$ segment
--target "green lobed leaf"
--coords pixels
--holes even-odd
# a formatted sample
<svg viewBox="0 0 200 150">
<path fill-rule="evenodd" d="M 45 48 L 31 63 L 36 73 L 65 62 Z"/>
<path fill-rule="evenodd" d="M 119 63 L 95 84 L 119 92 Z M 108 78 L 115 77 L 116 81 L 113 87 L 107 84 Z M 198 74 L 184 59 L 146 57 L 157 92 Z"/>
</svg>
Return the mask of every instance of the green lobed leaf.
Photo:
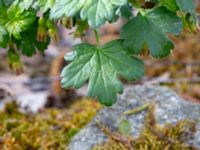
<svg viewBox="0 0 200 150">
<path fill-rule="evenodd" d="M 35 24 L 32 25 L 30 30 L 25 31 L 21 33 L 21 35 L 22 39 L 16 40 L 15 41 L 16 44 L 18 49 L 22 51 L 21 52 L 25 55 L 30 57 L 31 56 L 35 54 L 37 50 L 42 51 L 40 52 L 44 52 L 44 50 L 46 50 L 49 44 L 50 40 L 48 37 L 47 40 L 41 42 L 37 41 L 36 36 L 37 38 L 37 28 L 38 30 L 37 25 L 35 21 Z"/>
<path fill-rule="evenodd" d="M 177 17 L 175 13 L 169 11 L 165 8 L 163 7 L 160 7 L 153 9 L 142 15 L 138 15 L 129 21 L 122 29 L 121 34 L 121 38 L 124 39 L 124 46 L 131 52 L 135 54 L 139 54 L 143 49 L 145 45 L 147 45 L 149 49 L 152 56 L 156 58 L 161 58 L 165 57 L 169 55 L 171 50 L 174 47 L 172 42 L 171 41 L 168 37 L 166 33 L 169 33 L 177 35 L 182 31 L 182 23 L 181 19 Z"/>
<path fill-rule="evenodd" d="M 161 7 L 159 8 L 157 8 L 151 11 L 147 14 L 148 18 L 154 22 L 158 27 L 159 28 L 163 31 L 161 32 L 170 33 L 174 35 L 178 35 L 182 32 L 182 28 L 183 28 L 182 22 L 180 18 L 176 16 L 176 14 L 166 10 L 165 8 Z"/>
<path fill-rule="evenodd" d="M 75 15 L 80 12 L 80 15 L 83 20 L 88 20 L 89 25 L 93 27 L 94 28 L 96 28 L 102 25 L 107 21 L 112 21 L 113 18 L 117 9 L 118 8 L 126 4 L 127 2 L 127 0 L 109 0 L 111 1 L 103 0 L 56 0 L 55 4 L 51 11 L 51 18 L 57 19 L 65 16 L 70 17 L 74 16 Z"/>
<path fill-rule="evenodd" d="M 134 80 L 142 76 L 143 76 L 144 72 L 143 67 L 144 69 L 143 63 L 140 59 L 127 55 L 123 48 L 121 40 L 116 40 L 103 45 L 105 46 L 97 47 L 94 45 L 86 44 L 82 44 L 76 45 L 73 49 L 76 53 L 76 57 L 73 62 L 64 68 L 61 74 L 62 79 L 61 82 L 63 87 L 66 88 L 72 87 L 75 88 L 80 88 L 89 78 L 89 96 L 96 98 L 98 98 L 101 103 L 110 106 L 115 102 L 117 97 L 117 93 L 122 93 L 122 86 L 119 80 L 118 81 L 118 76 L 121 76 L 128 80 Z"/>
<path fill-rule="evenodd" d="M 15 38 L 20 39 L 21 37 L 20 33 L 23 31 L 27 30 L 34 21 L 35 21 L 36 17 L 35 13 L 30 11 L 25 11 L 21 8 L 19 7 L 18 3 L 14 3 L 8 8 L 7 12 L 6 21 L 5 20 L 4 25 L 8 32 L 15 37 Z"/>
</svg>

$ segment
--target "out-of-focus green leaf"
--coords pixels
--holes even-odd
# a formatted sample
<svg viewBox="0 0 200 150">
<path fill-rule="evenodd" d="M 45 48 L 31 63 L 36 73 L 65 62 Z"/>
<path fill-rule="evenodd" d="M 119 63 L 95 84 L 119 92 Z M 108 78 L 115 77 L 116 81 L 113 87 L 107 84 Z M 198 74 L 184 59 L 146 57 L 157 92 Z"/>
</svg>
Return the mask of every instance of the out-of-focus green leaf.
<svg viewBox="0 0 200 150">
<path fill-rule="evenodd" d="M 48 38 L 44 41 L 41 42 L 37 41 L 36 36 L 37 38 L 37 24 L 33 24 L 35 25 L 32 25 L 31 30 L 28 30 L 21 33 L 21 35 L 22 39 L 18 40 L 16 40 L 17 48 L 22 51 L 23 54 L 27 56 L 31 56 L 35 54 L 37 50 L 41 51 L 42 52 L 47 49 L 48 45 L 49 45 L 50 39 Z"/>
<path fill-rule="evenodd" d="M 162 7 L 158 7 L 160 8 L 153 9 L 149 11 L 142 15 L 138 15 L 132 19 L 122 28 L 121 37 L 125 40 L 124 42 L 124 46 L 128 48 L 128 50 L 134 54 L 139 54 L 143 49 L 146 44 L 149 49 L 151 54 L 151 55 L 156 58 L 160 58 L 165 57 L 169 55 L 171 50 L 174 47 L 172 42 L 171 41 L 168 37 L 166 33 L 171 33 L 177 35 L 182 31 L 182 23 L 181 19 L 177 17 L 175 13 L 168 11 L 166 8 Z"/>
<path fill-rule="evenodd" d="M 169 10 L 173 12 L 175 12 L 179 10 L 178 6 L 177 5 L 176 0 L 159 0 L 160 4 L 160 5 L 165 7 Z"/>
<path fill-rule="evenodd" d="M 0 25 L 0 47 L 5 48 L 7 47 L 7 42 L 8 44 L 9 37 L 8 33 L 4 27 Z"/>
<path fill-rule="evenodd" d="M 112 21 L 114 16 L 117 9 L 118 8 L 126 4 L 127 2 L 127 0 L 109 0 L 111 1 L 103 0 L 56 0 L 55 4 L 51 11 L 51 18 L 57 19 L 65 16 L 70 17 L 74 16 L 75 15 L 80 12 L 80 15 L 83 20 L 88 20 L 89 25 L 93 27 L 94 28 L 96 28 L 102 25 L 107 21 Z"/>
<path fill-rule="evenodd" d="M 25 11 L 16 4 L 14 3 L 8 8 L 7 13 L 7 15 L 4 24 L 5 27 L 9 33 L 10 34 L 14 36 L 15 38 L 20 39 L 21 37 L 20 33 L 28 29 L 34 21 L 35 21 L 36 17 L 35 13 L 30 11 Z"/>
</svg>

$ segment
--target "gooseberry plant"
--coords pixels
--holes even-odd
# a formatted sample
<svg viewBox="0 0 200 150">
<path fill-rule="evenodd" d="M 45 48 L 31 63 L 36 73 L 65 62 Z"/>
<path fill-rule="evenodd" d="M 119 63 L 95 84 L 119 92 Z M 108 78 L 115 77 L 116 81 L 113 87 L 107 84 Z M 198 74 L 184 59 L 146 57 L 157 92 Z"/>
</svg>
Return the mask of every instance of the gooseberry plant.
<svg viewBox="0 0 200 150">
<path fill-rule="evenodd" d="M 48 45 L 51 39 L 56 41 L 57 33 L 57 26 L 61 25 L 67 28 L 75 27 L 76 31 L 74 32 L 75 36 L 83 36 L 88 27 L 92 28 L 96 36 L 96 45 L 92 45 L 87 43 L 82 43 L 74 46 L 71 53 L 66 55 L 65 59 L 72 62 L 64 68 L 61 74 L 61 83 L 64 88 L 78 88 L 82 87 L 84 83 L 88 81 L 88 92 L 89 96 L 96 98 L 103 104 L 109 106 L 115 102 L 118 94 L 122 93 L 123 89 L 119 77 L 122 77 L 128 80 L 135 80 L 143 76 L 144 72 L 144 65 L 143 61 L 139 59 L 139 55 L 145 51 L 155 58 L 162 58 L 168 56 L 175 47 L 171 39 L 170 41 L 169 35 L 179 35 L 184 28 L 194 30 L 196 26 L 197 22 L 194 3 L 192 0 L 0 0 L 0 47 L 7 49 L 8 59 L 10 66 L 19 74 L 22 70 L 22 64 L 20 60 L 20 55 L 32 56 L 38 51 L 44 52 Z M 116 22 L 120 18 L 124 18 L 126 23 L 121 30 L 120 39 L 109 42 L 102 46 L 99 41 L 98 29 L 106 23 Z"/>
</svg>

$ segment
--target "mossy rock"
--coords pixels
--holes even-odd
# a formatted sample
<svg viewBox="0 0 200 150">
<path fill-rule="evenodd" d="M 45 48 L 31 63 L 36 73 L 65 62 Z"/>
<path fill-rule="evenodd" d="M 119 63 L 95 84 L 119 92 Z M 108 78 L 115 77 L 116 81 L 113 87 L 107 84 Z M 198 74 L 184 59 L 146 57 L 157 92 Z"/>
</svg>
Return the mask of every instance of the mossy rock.
<svg viewBox="0 0 200 150">
<path fill-rule="evenodd" d="M 68 148 L 70 150 L 92 150 L 95 145 L 102 145 L 107 143 L 110 138 L 97 126 L 97 122 L 100 122 L 110 129 L 111 132 L 116 132 L 120 123 L 121 117 L 127 110 L 131 110 L 142 106 L 147 103 L 155 103 L 156 107 L 155 114 L 155 121 L 156 119 L 159 126 L 160 127 L 155 129 L 164 130 L 169 127 L 171 129 L 178 127 L 185 124 L 184 122 L 188 122 L 188 126 L 182 126 L 186 129 L 190 127 L 189 122 L 193 122 L 195 125 L 196 131 L 193 131 L 192 137 L 188 136 L 185 136 L 184 142 L 187 148 L 193 148 L 200 149 L 200 104 L 189 102 L 183 99 L 175 93 L 169 89 L 164 87 L 144 86 L 134 86 L 132 87 L 126 88 L 123 95 L 119 97 L 117 103 L 111 107 L 102 109 L 91 122 L 76 135 L 72 140 Z M 134 115 L 129 115 L 125 117 L 130 123 L 132 128 L 130 136 L 135 139 L 140 138 L 142 133 L 147 133 L 143 131 L 145 124 L 145 119 L 147 115 L 147 110 L 138 113 Z M 148 146 L 145 150 L 152 150 Z M 160 150 L 159 148 L 155 150 Z"/>
</svg>

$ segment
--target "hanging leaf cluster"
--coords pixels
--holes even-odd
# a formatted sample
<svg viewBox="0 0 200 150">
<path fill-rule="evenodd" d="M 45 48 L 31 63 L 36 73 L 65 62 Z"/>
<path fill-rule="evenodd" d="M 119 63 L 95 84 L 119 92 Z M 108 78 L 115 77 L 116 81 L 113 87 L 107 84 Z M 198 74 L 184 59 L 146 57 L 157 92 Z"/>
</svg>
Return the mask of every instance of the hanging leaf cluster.
<svg viewBox="0 0 200 150">
<path fill-rule="evenodd" d="M 68 28 L 77 27 L 75 37 L 84 35 L 88 27 L 93 28 L 96 34 L 97 44 L 93 45 L 85 43 L 78 44 L 73 47 L 72 56 L 70 59 L 71 63 L 64 68 L 61 75 L 62 79 L 61 81 L 64 88 L 80 88 L 87 80 L 89 84 L 88 91 L 90 97 L 97 98 L 103 104 L 109 106 L 113 104 L 117 99 L 117 95 L 122 93 L 123 89 L 119 77 L 128 80 L 135 80 L 142 77 L 144 73 L 144 66 L 143 61 L 139 59 L 139 55 L 145 50 L 148 50 L 151 56 L 157 58 L 162 58 L 166 57 L 170 54 L 174 47 L 173 40 L 172 42 L 168 35 L 180 35 L 184 28 L 194 31 L 197 26 L 197 19 L 193 0 L 149 0 L 147 1 L 133 0 L 47 0 L 0 0 L 0 47 L 8 49 L 8 54 L 10 66 L 19 73 L 22 67 L 20 60 L 20 55 L 33 56 L 37 51 L 44 52 L 48 45 L 51 39 L 57 40 L 57 25 L 61 25 Z M 106 23 L 111 23 L 116 21 L 120 18 L 125 19 L 127 23 L 121 29 L 120 39 L 108 43 L 104 45 L 100 45 L 97 30 Z M 70 58 L 67 55 L 66 59 Z"/>
</svg>

